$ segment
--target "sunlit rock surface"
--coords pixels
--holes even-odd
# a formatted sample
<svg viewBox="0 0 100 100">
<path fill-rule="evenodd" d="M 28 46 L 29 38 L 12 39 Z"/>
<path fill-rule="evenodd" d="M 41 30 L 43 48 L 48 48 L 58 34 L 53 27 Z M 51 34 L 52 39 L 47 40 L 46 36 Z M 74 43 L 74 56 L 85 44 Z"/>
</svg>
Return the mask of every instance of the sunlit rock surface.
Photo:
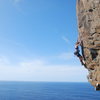
<svg viewBox="0 0 100 100">
<path fill-rule="evenodd" d="M 77 0 L 77 12 L 78 26 L 79 36 L 79 40 L 83 42 L 83 55 L 86 62 L 86 66 L 88 71 L 89 71 L 89 75 L 87 77 L 88 80 L 95 88 L 96 84 L 96 83 L 100 83 L 100 0 Z"/>
</svg>

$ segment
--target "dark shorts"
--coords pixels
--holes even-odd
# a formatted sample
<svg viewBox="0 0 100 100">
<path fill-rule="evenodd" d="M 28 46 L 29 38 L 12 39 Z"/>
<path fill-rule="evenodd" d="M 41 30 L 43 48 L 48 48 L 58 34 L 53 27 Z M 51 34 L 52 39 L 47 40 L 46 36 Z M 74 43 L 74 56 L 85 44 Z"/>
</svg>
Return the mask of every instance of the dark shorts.
<svg viewBox="0 0 100 100">
<path fill-rule="evenodd" d="M 80 55 L 79 52 L 74 52 L 74 54 L 78 57 L 82 56 Z"/>
</svg>

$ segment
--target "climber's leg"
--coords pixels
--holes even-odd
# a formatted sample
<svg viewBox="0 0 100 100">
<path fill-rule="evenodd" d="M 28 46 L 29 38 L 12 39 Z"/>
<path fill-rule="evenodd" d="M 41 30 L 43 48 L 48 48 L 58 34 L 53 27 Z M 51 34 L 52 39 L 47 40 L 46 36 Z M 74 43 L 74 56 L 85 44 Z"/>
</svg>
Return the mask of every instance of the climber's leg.
<svg viewBox="0 0 100 100">
<path fill-rule="evenodd" d="M 85 65 L 86 64 L 83 58 L 82 61 Z"/>
<path fill-rule="evenodd" d="M 85 65 L 85 62 L 82 56 L 79 56 L 80 62 L 83 64 L 81 65 Z"/>
<path fill-rule="evenodd" d="M 82 65 L 84 65 L 83 60 L 82 62 L 82 57 L 80 55 L 79 59 Z"/>
<path fill-rule="evenodd" d="M 87 68 L 86 65 L 85 61 L 84 60 L 84 59 L 79 52 L 79 51 L 76 50 L 74 53 L 74 55 L 76 55 L 79 59 L 81 63 L 81 64 L 85 66 L 85 68 Z"/>
</svg>

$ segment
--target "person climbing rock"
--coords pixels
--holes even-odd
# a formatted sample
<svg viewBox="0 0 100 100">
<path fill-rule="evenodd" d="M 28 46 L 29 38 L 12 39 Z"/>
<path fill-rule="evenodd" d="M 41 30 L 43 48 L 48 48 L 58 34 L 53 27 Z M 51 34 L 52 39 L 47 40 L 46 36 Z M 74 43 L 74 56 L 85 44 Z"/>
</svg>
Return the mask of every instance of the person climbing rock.
<svg viewBox="0 0 100 100">
<path fill-rule="evenodd" d="M 82 65 L 84 65 L 86 67 L 84 59 L 82 55 L 80 54 L 79 45 L 81 45 L 81 42 L 76 42 L 75 46 L 75 50 L 74 55 L 76 55 L 79 59 Z"/>
</svg>

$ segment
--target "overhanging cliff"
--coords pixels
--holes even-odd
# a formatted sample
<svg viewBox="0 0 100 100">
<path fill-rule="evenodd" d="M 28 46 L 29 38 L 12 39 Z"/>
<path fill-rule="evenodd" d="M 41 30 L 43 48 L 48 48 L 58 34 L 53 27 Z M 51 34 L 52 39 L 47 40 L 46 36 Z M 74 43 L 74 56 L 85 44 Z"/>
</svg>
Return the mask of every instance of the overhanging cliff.
<svg viewBox="0 0 100 100">
<path fill-rule="evenodd" d="M 89 71 L 89 75 L 87 77 L 89 82 L 95 87 L 98 82 L 100 85 L 100 0 L 77 0 L 77 9 L 78 23 L 79 39 L 80 40 L 83 42 L 83 46 L 82 44 L 83 49 L 84 61 L 85 59 L 87 70 Z"/>
</svg>

